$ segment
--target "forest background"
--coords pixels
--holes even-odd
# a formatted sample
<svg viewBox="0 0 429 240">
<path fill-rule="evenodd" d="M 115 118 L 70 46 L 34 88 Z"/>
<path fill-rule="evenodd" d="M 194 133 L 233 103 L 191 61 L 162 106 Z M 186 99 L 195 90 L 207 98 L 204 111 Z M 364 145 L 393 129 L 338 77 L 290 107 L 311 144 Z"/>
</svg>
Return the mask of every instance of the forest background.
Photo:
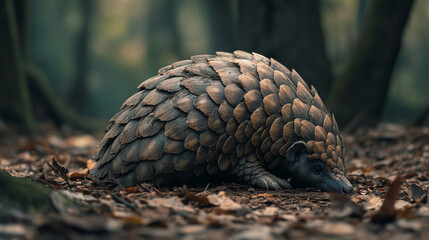
<svg viewBox="0 0 429 240">
<path fill-rule="evenodd" d="M 36 129 L 36 122 L 48 119 L 60 124 L 68 123 L 84 130 L 100 130 L 105 122 L 115 113 L 126 98 L 136 91 L 139 83 L 156 74 L 158 69 L 171 63 L 198 54 L 211 54 L 217 51 L 232 51 L 237 49 L 256 52 L 275 59 L 289 68 L 297 70 L 308 83 L 314 85 L 343 128 L 350 130 L 358 126 L 367 125 L 372 126 L 380 122 L 388 122 L 409 125 L 423 125 L 428 123 L 429 101 L 428 61 L 429 51 L 429 2 L 421 0 L 415 1 L 322 0 L 304 1 L 176 0 L 121 0 L 65 1 L 45 0 L 33 1 L 20 0 L 12 2 L 18 38 L 7 39 L 10 28 L 3 24 L 3 47 L 17 39 L 21 44 L 19 60 L 10 62 L 10 56 L 16 56 L 16 51 L 2 51 L 3 76 L 20 76 L 19 71 L 23 70 L 27 83 L 15 84 L 2 80 L 0 103 L 0 116 L 3 121 L 16 123 L 22 122 L 30 129 Z M 15 65 L 26 65 L 20 68 Z"/>
</svg>

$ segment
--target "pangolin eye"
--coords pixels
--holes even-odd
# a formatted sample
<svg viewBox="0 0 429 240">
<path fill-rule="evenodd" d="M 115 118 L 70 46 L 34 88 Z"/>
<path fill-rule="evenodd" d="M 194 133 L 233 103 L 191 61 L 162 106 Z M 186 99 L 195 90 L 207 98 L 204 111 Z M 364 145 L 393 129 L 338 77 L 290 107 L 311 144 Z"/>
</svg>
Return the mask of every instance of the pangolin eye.
<svg viewBox="0 0 429 240">
<path fill-rule="evenodd" d="M 321 166 L 317 165 L 313 167 L 313 172 L 315 175 L 319 175 L 322 171 L 322 170 Z"/>
</svg>

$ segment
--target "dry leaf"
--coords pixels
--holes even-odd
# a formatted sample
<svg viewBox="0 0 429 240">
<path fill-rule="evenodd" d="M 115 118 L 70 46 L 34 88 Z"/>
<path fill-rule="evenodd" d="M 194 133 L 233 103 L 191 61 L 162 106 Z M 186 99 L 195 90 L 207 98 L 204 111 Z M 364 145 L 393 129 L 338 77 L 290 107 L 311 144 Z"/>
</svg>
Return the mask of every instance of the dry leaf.
<svg viewBox="0 0 429 240">
<path fill-rule="evenodd" d="M 96 164 L 96 162 L 92 160 L 88 159 L 90 160 L 87 160 L 86 165 L 90 171 Z"/>
<path fill-rule="evenodd" d="M 80 169 L 76 171 L 72 171 L 67 174 L 68 179 L 73 180 L 73 179 L 84 178 L 88 176 L 89 170 L 90 169 L 86 168 L 84 169 Z"/>
<path fill-rule="evenodd" d="M 427 193 L 422 188 L 415 184 L 412 184 L 409 190 L 409 196 L 413 198 L 416 202 L 420 202 L 425 203 L 427 202 Z"/>
<path fill-rule="evenodd" d="M 52 165 L 47 162 L 48 166 L 59 176 L 64 179 L 68 184 L 69 181 L 68 176 L 68 172 L 69 172 L 68 168 L 60 165 L 57 161 L 55 157 L 52 157 L 51 161 Z"/>
<path fill-rule="evenodd" d="M 212 205 L 207 197 L 208 196 L 199 196 L 194 194 L 190 192 L 185 188 L 184 190 L 185 192 L 185 199 L 189 201 L 191 201 L 199 203 L 199 204 L 204 206 L 208 206 Z"/>
<path fill-rule="evenodd" d="M 355 231 L 354 227 L 351 224 L 342 222 L 336 223 L 338 222 L 333 222 L 318 220 L 314 220 L 316 221 L 311 221 L 306 224 L 308 228 L 313 229 L 325 234 L 340 236 L 349 235 L 353 234 Z"/>
<path fill-rule="evenodd" d="M 78 156 L 73 160 L 76 162 L 80 164 L 86 165 L 88 159 L 84 157 Z"/>
<path fill-rule="evenodd" d="M 178 231 L 182 234 L 194 234 L 200 232 L 201 232 L 207 228 L 203 225 L 187 225 L 189 226 L 185 226 Z"/>
<path fill-rule="evenodd" d="M 79 148 L 90 147 L 97 146 L 98 142 L 93 136 L 89 135 L 81 135 L 73 137 L 67 139 L 67 143 L 72 147 Z"/>
<path fill-rule="evenodd" d="M 383 203 L 383 201 L 381 198 L 374 195 L 361 195 L 363 196 L 358 196 L 355 198 L 361 199 L 365 199 L 365 203 L 364 207 L 366 211 L 375 210 L 376 210 L 380 209 Z"/>
<path fill-rule="evenodd" d="M 188 212 L 192 213 L 195 212 L 195 209 L 189 206 L 184 205 L 180 199 L 176 196 L 168 198 L 159 198 L 147 199 L 147 202 L 149 206 L 158 208 L 159 207 L 164 207 L 172 209 L 176 211 L 181 211 Z"/>
<path fill-rule="evenodd" d="M 395 203 L 399 196 L 402 179 L 402 178 L 399 174 L 394 181 L 392 183 L 385 197 L 384 203 L 383 204 L 379 211 L 371 218 L 372 222 L 377 223 L 386 223 L 394 221 L 396 217 L 396 211 L 394 207 Z"/>
<path fill-rule="evenodd" d="M 242 208 L 242 205 L 239 204 L 230 199 L 229 197 L 225 196 L 225 192 L 222 191 L 217 194 L 212 194 L 208 196 L 207 195 L 208 200 L 211 204 L 215 206 L 219 206 L 220 209 L 227 211 L 234 211 L 238 210 Z"/>
<path fill-rule="evenodd" d="M 278 215 L 280 209 L 276 207 L 266 207 L 262 212 L 262 216 L 266 216 L 271 217 Z"/>
<path fill-rule="evenodd" d="M 339 194 L 334 193 L 330 193 L 331 205 L 331 209 L 329 213 L 330 216 L 339 218 L 352 217 L 361 218 L 365 212 L 361 206 L 356 203 L 352 201 L 346 196 Z"/>
<path fill-rule="evenodd" d="M 125 191 L 128 193 L 135 193 L 139 192 L 139 190 L 138 186 L 132 186 L 134 187 L 129 187 L 125 188 Z"/>
</svg>

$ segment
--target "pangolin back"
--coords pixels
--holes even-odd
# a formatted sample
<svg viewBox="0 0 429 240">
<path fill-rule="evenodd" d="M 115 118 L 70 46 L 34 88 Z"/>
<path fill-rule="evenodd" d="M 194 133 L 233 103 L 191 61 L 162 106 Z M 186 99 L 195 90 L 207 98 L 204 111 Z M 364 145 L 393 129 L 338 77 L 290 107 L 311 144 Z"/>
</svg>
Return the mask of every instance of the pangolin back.
<svg viewBox="0 0 429 240">
<path fill-rule="evenodd" d="M 264 175 L 266 170 L 280 168 L 285 159 L 288 148 L 294 143 L 301 140 L 307 142 L 308 159 L 318 159 L 340 177 L 344 175 L 344 152 L 341 135 L 334 117 L 328 111 L 313 86 L 309 87 L 295 70 L 291 71 L 273 59 L 267 58 L 259 54 L 236 51 L 232 53 L 219 52 L 215 55 L 202 55 L 194 56 L 189 60 L 178 61 L 159 70 L 158 75 L 144 81 L 138 86 L 139 91 L 124 102 L 120 110 L 111 120 L 95 157 L 96 165 L 90 172 L 90 177 L 95 180 L 113 179 L 123 186 L 130 186 L 145 181 L 165 182 L 173 175 L 180 181 L 187 176 L 208 174 L 213 175 L 223 171 L 229 171 L 239 176 L 250 175 L 243 166 L 251 164 L 262 168 L 260 175 Z M 255 181 L 250 177 L 240 179 L 255 185 Z"/>
</svg>

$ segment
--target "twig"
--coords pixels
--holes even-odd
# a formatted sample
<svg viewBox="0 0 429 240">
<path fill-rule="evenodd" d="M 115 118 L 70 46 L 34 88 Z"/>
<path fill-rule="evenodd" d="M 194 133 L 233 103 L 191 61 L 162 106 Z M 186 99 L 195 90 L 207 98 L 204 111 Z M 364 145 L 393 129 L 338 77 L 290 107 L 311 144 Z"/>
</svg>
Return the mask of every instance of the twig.
<svg viewBox="0 0 429 240">
<path fill-rule="evenodd" d="M 208 188 L 210 185 L 210 181 L 205 188 L 203 192 L 205 192 Z"/>
<path fill-rule="evenodd" d="M 63 179 L 67 184 L 70 189 L 71 187 L 67 175 L 69 171 L 67 167 L 61 166 L 57 161 L 55 157 L 52 157 L 52 161 L 51 159 L 52 165 L 48 162 L 47 161 L 47 165 L 51 168 L 53 172 Z"/>
<path fill-rule="evenodd" d="M 137 207 L 132 203 L 128 201 L 127 201 L 116 194 L 114 193 L 111 194 L 111 195 L 114 200 L 119 203 L 121 203 L 125 205 L 133 210 L 135 210 Z"/>
</svg>

